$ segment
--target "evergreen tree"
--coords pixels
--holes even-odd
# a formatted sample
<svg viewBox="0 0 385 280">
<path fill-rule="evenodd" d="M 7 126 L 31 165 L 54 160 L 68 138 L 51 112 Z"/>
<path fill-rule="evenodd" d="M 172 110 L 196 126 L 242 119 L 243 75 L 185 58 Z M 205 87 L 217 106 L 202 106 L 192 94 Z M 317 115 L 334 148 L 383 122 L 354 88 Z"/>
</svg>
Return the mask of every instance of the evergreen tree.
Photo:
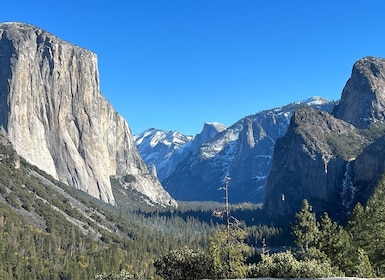
<svg viewBox="0 0 385 280">
<path fill-rule="evenodd" d="M 295 215 L 295 224 L 293 227 L 293 233 L 295 240 L 296 245 L 300 247 L 303 251 L 308 251 L 311 246 L 315 246 L 318 241 L 320 236 L 319 229 L 319 225 L 316 219 L 316 215 L 312 211 L 312 207 L 305 198 L 303 201 L 301 210 Z"/>
<path fill-rule="evenodd" d="M 230 228 L 230 236 L 225 229 L 218 230 L 210 239 L 209 245 L 207 249 L 207 254 L 212 268 L 210 278 L 215 279 L 242 278 L 245 276 L 247 269 L 245 262 L 246 255 L 250 254 L 251 248 L 246 244 L 244 242 L 246 235 L 243 230 L 236 228 Z"/>
<path fill-rule="evenodd" d="M 384 213 L 385 209 L 385 175 L 383 175 L 379 181 L 365 207 L 359 204 L 357 204 L 352 213 L 348 225 L 348 229 L 352 237 L 353 242 L 357 249 L 357 250 L 361 250 L 361 258 L 367 254 L 369 260 L 377 276 L 381 277 L 385 277 L 385 217 Z"/>
<path fill-rule="evenodd" d="M 323 213 L 325 214 L 321 217 L 320 228 L 320 233 L 318 243 L 318 247 L 322 252 L 326 254 L 332 264 L 337 267 L 342 271 L 351 275 L 352 268 L 354 261 L 355 251 L 351 243 L 350 237 L 346 230 L 335 222 L 332 221 L 327 213 Z"/>
</svg>

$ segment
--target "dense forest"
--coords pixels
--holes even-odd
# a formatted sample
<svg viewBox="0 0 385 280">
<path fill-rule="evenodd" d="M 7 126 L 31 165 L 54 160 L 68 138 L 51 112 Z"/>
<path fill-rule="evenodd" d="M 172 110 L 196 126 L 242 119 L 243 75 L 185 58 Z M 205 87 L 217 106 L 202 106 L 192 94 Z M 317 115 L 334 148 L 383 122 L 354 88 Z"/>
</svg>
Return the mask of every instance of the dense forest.
<svg viewBox="0 0 385 280">
<path fill-rule="evenodd" d="M 0 279 L 90 279 L 104 273 L 117 273 L 123 271 L 137 279 L 161 278 L 156 275 L 153 263 L 167 252 L 187 245 L 195 250 L 205 248 L 209 242 L 210 236 L 224 225 L 224 220 L 211 214 L 224 206 L 218 203 L 180 203 L 180 207 L 176 209 L 155 205 L 147 204 L 141 195 L 130 189 L 123 188 L 117 179 L 112 178 L 113 191 L 119 206 L 112 206 L 91 197 L 85 193 L 60 183 L 35 167 L 30 165 L 17 155 L 8 144 L 2 143 L 0 149 Z M 262 236 L 279 236 L 279 229 L 261 226 L 254 220 L 252 226 L 248 227 L 250 241 L 255 247 Z M 260 205 L 243 204 L 231 206 L 235 215 L 251 220 L 254 213 L 260 209 Z"/>
<path fill-rule="evenodd" d="M 119 178 L 110 178 L 118 207 L 106 204 L 80 191 L 64 185 L 26 162 L 13 151 L 3 139 L 0 148 L 0 279 L 194 279 L 205 278 L 218 279 L 234 277 L 291 277 L 348 276 L 385 276 L 385 220 L 384 213 L 385 178 L 381 179 L 367 205 L 357 205 L 346 225 L 340 226 L 326 215 L 317 218 L 308 202 L 304 200 L 301 211 L 294 217 L 290 227 L 278 228 L 265 221 L 261 206 L 247 203 L 229 206 L 230 224 L 224 216 L 224 203 L 204 202 L 180 202 L 177 209 L 146 203 L 142 195 L 130 189 L 123 188 Z M 224 196 L 219 191 L 217 196 Z"/>
</svg>

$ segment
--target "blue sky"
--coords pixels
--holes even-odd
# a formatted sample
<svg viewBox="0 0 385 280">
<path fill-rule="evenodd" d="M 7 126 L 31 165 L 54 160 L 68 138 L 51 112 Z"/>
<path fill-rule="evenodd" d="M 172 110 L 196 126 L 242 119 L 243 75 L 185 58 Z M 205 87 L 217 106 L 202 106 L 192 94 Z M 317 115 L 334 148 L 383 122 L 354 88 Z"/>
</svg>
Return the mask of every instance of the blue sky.
<svg viewBox="0 0 385 280">
<path fill-rule="evenodd" d="M 95 52 L 98 57 L 101 91 L 117 111 L 125 117 L 134 133 L 139 133 L 148 128 L 157 128 L 167 130 L 178 130 L 185 134 L 198 134 L 205 122 L 220 122 L 228 126 L 246 116 L 262 110 L 280 106 L 316 95 L 332 100 L 339 99 L 355 61 L 367 55 L 385 57 L 385 1 L 313 0 L 248 1 L 238 0 L 185 0 L 57 1 L 14 1 L 3 1 L 0 12 L 0 21 L 21 21 L 36 25 L 65 40 Z"/>
</svg>

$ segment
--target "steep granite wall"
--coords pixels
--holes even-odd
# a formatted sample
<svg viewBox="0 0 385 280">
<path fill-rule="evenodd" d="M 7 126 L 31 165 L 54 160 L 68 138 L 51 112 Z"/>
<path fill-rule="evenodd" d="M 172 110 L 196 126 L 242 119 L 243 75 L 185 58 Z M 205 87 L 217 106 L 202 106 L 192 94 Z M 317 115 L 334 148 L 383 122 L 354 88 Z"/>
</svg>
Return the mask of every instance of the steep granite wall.
<svg viewBox="0 0 385 280">
<path fill-rule="evenodd" d="M 54 177 L 74 187 L 85 191 L 93 196 L 110 203 L 115 203 L 110 184 L 110 176 L 134 175 L 136 179 L 132 184 L 140 192 L 146 195 L 154 202 L 175 204 L 175 202 L 163 188 L 158 181 L 148 170 L 137 152 L 131 132 L 126 122 L 100 94 L 96 54 L 59 39 L 53 35 L 31 25 L 20 23 L 2 23 L 0 29 L 0 123 L 18 153 L 30 162 Z"/>
<path fill-rule="evenodd" d="M 334 109 L 333 114 L 338 118 L 346 121 L 352 124 L 358 128 L 368 128 L 372 122 L 385 121 L 385 59 L 373 57 L 364 57 L 356 62 L 353 67 L 351 77 L 347 82 L 343 90 L 340 102 Z"/>
<path fill-rule="evenodd" d="M 385 132 L 385 58 L 366 57 L 359 60 L 354 64 L 351 76 L 343 90 L 341 100 L 334 108 L 332 114 L 324 112 L 308 109 L 297 110 L 284 137 L 278 140 L 274 152 L 271 171 L 268 177 L 264 207 L 269 217 L 280 221 L 294 217 L 294 213 L 299 210 L 303 199 L 307 199 L 317 213 L 321 214 L 325 211 L 335 218 L 344 221 L 357 202 L 364 204 L 372 194 L 378 180 L 385 170 L 384 156 Z"/>
</svg>

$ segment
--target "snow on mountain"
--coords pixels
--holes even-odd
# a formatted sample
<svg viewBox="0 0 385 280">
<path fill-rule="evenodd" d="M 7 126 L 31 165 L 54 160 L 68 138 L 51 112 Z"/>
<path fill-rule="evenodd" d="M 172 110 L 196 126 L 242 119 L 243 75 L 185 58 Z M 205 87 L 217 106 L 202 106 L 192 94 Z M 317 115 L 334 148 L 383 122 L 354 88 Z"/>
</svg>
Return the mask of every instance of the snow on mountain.
<svg viewBox="0 0 385 280">
<path fill-rule="evenodd" d="M 224 184 L 226 177 L 231 177 L 231 194 L 232 202 L 241 202 L 246 201 L 259 202 L 263 200 L 266 182 L 269 172 L 276 139 L 284 135 L 289 125 L 291 117 L 297 108 L 307 106 L 331 112 L 336 102 L 330 102 L 320 97 L 313 97 L 303 101 L 292 103 L 282 107 L 263 111 L 240 120 L 225 130 L 219 133 L 211 140 L 204 143 L 197 148 L 193 149 L 189 155 L 184 159 L 168 177 L 162 180 L 162 184 L 172 195 L 177 200 L 211 200 L 222 201 L 222 195 L 216 190 Z"/>
<path fill-rule="evenodd" d="M 150 167 L 152 166 L 156 168 L 156 172 L 159 180 L 163 180 L 171 174 L 177 165 L 179 163 L 188 156 L 189 153 L 200 146 L 205 142 L 210 140 L 220 132 L 226 129 L 224 125 L 217 122 L 213 122 L 211 123 L 205 123 L 201 133 L 195 136 L 187 136 L 177 131 L 166 131 L 153 128 L 134 136 L 134 139 L 137 146 L 138 150 L 146 164 Z"/>
<path fill-rule="evenodd" d="M 176 156 L 176 154 L 182 154 L 184 149 L 188 148 L 194 138 L 193 136 L 186 136 L 177 131 L 166 131 L 152 128 L 134 136 L 134 140 L 140 154 L 147 165 L 148 166 L 155 166 L 158 177 L 161 181 L 161 177 L 167 176 L 172 171 L 170 158 Z"/>
</svg>

